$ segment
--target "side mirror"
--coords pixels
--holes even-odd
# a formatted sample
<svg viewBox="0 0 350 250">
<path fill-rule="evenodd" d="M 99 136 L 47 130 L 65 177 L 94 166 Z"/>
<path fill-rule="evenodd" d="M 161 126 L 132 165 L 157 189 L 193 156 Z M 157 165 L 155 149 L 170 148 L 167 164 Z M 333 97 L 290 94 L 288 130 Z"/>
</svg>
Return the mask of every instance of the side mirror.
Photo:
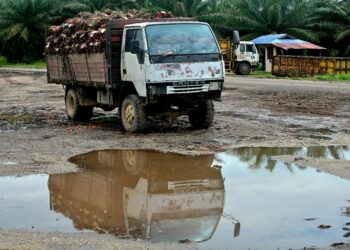
<svg viewBox="0 0 350 250">
<path fill-rule="evenodd" d="M 233 44 L 233 45 L 236 49 L 238 47 L 240 43 L 240 39 L 239 32 L 235 30 L 234 29 L 232 38 Z"/>
<path fill-rule="evenodd" d="M 130 52 L 133 54 L 139 54 L 140 52 L 140 45 L 139 41 L 135 40 L 133 40 L 131 41 L 131 45 Z"/>
</svg>

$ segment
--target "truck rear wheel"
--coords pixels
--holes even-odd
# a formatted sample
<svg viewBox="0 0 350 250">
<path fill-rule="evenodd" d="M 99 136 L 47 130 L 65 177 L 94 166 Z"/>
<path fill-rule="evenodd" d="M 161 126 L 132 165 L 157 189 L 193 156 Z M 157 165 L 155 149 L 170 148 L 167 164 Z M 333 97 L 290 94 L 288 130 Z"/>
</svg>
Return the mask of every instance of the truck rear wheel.
<svg viewBox="0 0 350 250">
<path fill-rule="evenodd" d="M 189 114 L 189 120 L 191 124 L 194 129 L 204 129 L 208 128 L 213 124 L 215 111 L 214 110 L 214 105 L 212 100 L 206 100 L 201 106 L 198 110 L 194 111 Z"/>
<path fill-rule="evenodd" d="M 251 72 L 251 68 L 250 64 L 246 62 L 243 62 L 239 64 L 238 70 L 239 74 L 243 75 L 247 75 Z"/>
<path fill-rule="evenodd" d="M 144 130 L 146 126 L 146 114 L 143 106 L 142 105 L 140 98 L 136 95 L 135 94 L 131 94 L 131 95 L 126 96 L 123 101 L 121 111 L 121 118 L 124 129 L 129 132 L 140 132 Z"/>
<path fill-rule="evenodd" d="M 66 107 L 66 113 L 69 119 L 75 121 L 89 121 L 93 115 L 93 107 L 91 106 L 82 106 L 79 104 L 79 100 L 78 95 L 75 89 L 71 88 L 72 89 L 69 89 L 66 95 L 65 101 Z"/>
</svg>

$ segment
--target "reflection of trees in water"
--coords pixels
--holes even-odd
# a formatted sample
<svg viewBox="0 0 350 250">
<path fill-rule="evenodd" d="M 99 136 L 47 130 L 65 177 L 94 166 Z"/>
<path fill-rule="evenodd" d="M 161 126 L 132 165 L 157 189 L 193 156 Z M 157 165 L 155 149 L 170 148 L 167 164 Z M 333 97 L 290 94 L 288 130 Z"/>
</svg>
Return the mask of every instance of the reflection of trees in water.
<svg viewBox="0 0 350 250">
<path fill-rule="evenodd" d="M 345 158 L 344 153 L 344 151 L 349 151 L 349 146 L 330 146 L 326 147 L 320 146 L 315 146 L 311 147 L 308 147 L 306 150 L 306 156 L 310 157 L 319 158 L 326 158 L 343 159 Z"/>
<path fill-rule="evenodd" d="M 283 148 L 269 147 L 249 148 L 247 147 L 243 148 L 239 148 L 232 150 L 229 154 L 233 155 L 238 156 L 241 161 L 249 164 L 249 168 L 256 169 L 260 168 L 264 168 L 268 170 L 273 171 L 276 166 L 277 161 L 270 158 L 273 156 L 284 155 L 288 155 L 305 156 L 317 158 L 324 158 L 345 159 L 344 151 L 349 151 L 350 146 L 330 146 L 326 147 L 316 146 L 311 147 L 293 147 Z M 285 163 L 285 166 L 292 172 L 292 163 Z"/>
<path fill-rule="evenodd" d="M 271 171 L 275 168 L 277 161 L 271 159 L 272 156 L 281 155 L 291 155 L 295 154 L 301 150 L 300 148 L 285 148 L 265 147 L 261 147 L 257 148 L 238 148 L 231 151 L 231 154 L 238 156 L 241 161 L 248 163 L 249 167 L 253 169 L 264 168 Z M 292 168 L 291 164 L 285 164 L 290 171 Z"/>
</svg>

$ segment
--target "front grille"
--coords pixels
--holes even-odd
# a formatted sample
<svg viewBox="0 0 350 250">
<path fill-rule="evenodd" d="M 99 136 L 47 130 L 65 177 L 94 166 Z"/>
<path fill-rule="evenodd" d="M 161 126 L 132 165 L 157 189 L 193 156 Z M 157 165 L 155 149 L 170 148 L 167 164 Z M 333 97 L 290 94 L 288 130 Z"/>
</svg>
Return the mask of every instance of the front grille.
<svg viewBox="0 0 350 250">
<path fill-rule="evenodd" d="M 177 191 L 184 190 L 199 189 L 204 188 L 208 188 L 210 185 L 208 178 L 203 180 L 195 180 L 177 181 L 169 181 L 168 184 L 168 189 L 171 190 Z"/>
<path fill-rule="evenodd" d="M 209 90 L 209 84 L 200 84 L 202 85 L 197 85 L 179 86 L 167 86 L 167 94 L 178 94 L 193 93 L 208 92 Z"/>
</svg>

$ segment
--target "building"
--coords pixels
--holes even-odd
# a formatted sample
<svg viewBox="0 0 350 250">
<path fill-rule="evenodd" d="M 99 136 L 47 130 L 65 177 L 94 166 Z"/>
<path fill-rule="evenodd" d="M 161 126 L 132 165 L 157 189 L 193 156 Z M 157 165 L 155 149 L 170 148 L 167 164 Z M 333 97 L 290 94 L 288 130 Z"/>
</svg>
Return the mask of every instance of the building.
<svg viewBox="0 0 350 250">
<path fill-rule="evenodd" d="M 322 50 L 326 50 L 326 48 L 316 45 L 312 43 L 295 38 L 287 34 L 269 34 L 271 35 L 266 35 L 258 37 L 251 41 L 257 46 L 264 49 L 263 65 L 265 65 L 265 72 L 271 72 L 272 68 L 272 62 L 273 56 L 278 55 L 300 55 L 306 50 L 312 50 L 315 56 L 315 51 L 319 56 Z"/>
</svg>

